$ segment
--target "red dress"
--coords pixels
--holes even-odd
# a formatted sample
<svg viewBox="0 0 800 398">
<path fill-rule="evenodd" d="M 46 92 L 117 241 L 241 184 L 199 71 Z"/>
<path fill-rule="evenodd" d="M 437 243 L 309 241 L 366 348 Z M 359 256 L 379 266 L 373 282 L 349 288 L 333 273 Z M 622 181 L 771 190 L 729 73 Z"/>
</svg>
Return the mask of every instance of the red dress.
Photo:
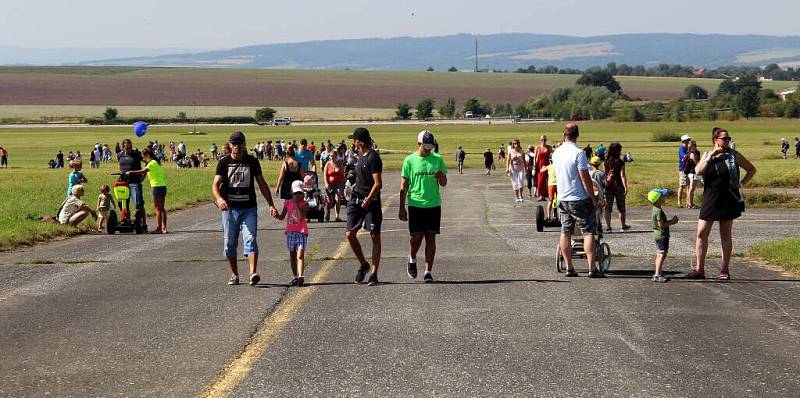
<svg viewBox="0 0 800 398">
<path fill-rule="evenodd" d="M 538 146 L 536 149 L 536 166 L 538 171 L 536 185 L 537 191 L 540 196 L 546 196 L 547 191 L 548 173 L 546 170 L 542 170 L 542 168 L 550 164 L 551 147 L 547 146 Z"/>
</svg>

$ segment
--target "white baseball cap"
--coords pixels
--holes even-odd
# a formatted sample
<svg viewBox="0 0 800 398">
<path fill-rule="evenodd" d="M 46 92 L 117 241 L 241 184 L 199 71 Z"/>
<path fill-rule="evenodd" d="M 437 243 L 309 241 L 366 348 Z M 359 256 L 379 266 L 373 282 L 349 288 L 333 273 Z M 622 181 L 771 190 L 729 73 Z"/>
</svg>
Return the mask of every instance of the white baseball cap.
<svg viewBox="0 0 800 398">
<path fill-rule="evenodd" d="M 681 142 L 688 141 L 686 140 L 690 140 L 693 138 L 687 134 L 683 134 L 685 135 L 681 136 Z"/>
<path fill-rule="evenodd" d="M 422 130 L 418 135 L 418 143 L 423 145 L 426 150 L 432 150 L 435 146 L 435 139 L 432 133 L 427 130 Z"/>
<path fill-rule="evenodd" d="M 300 193 L 304 192 L 303 186 L 303 182 L 299 180 L 297 180 L 292 182 L 291 187 L 291 191 L 293 194 L 296 193 Z"/>
</svg>

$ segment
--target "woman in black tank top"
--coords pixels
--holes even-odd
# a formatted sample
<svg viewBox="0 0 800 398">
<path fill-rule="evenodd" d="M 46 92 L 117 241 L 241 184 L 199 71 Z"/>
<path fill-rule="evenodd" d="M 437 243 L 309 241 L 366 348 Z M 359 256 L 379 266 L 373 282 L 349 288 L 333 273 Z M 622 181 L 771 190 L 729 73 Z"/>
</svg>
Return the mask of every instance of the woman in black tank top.
<svg viewBox="0 0 800 398">
<path fill-rule="evenodd" d="M 286 152 L 286 159 L 281 167 L 276 185 L 276 190 L 281 199 L 287 200 L 292 199 L 291 186 L 292 182 L 296 180 L 302 180 L 303 178 L 300 165 L 295 156 L 295 146 L 290 146 Z"/>
</svg>

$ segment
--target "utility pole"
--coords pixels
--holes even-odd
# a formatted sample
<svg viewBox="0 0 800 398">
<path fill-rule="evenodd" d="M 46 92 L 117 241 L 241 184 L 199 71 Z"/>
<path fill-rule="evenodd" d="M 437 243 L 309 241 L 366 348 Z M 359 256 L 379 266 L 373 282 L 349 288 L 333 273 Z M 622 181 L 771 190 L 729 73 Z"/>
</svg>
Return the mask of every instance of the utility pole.
<svg viewBox="0 0 800 398">
<path fill-rule="evenodd" d="M 478 66 L 478 41 L 476 37 L 475 42 L 475 67 L 474 71 L 477 72 L 479 71 Z"/>
</svg>

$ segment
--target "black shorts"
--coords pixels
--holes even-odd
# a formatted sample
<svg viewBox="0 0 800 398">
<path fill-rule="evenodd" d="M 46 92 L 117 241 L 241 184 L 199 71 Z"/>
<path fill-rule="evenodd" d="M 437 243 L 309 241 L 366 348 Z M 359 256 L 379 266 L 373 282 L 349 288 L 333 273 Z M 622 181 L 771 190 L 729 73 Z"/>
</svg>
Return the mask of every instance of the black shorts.
<svg viewBox="0 0 800 398">
<path fill-rule="evenodd" d="M 380 233 L 382 222 L 382 211 L 380 199 L 372 200 L 366 210 L 362 208 L 363 199 L 353 195 L 347 205 L 347 221 L 346 230 L 351 231 L 358 230 L 362 228 L 372 233 Z"/>
<path fill-rule="evenodd" d="M 655 241 L 658 254 L 659 253 L 664 253 L 666 254 L 669 250 L 669 237 L 663 237 L 665 238 L 655 239 Z"/>
<path fill-rule="evenodd" d="M 408 221 L 409 231 L 411 235 L 432 233 L 435 234 L 440 234 L 441 208 L 440 206 L 430 208 L 424 208 L 409 206 L 408 209 Z"/>
</svg>

